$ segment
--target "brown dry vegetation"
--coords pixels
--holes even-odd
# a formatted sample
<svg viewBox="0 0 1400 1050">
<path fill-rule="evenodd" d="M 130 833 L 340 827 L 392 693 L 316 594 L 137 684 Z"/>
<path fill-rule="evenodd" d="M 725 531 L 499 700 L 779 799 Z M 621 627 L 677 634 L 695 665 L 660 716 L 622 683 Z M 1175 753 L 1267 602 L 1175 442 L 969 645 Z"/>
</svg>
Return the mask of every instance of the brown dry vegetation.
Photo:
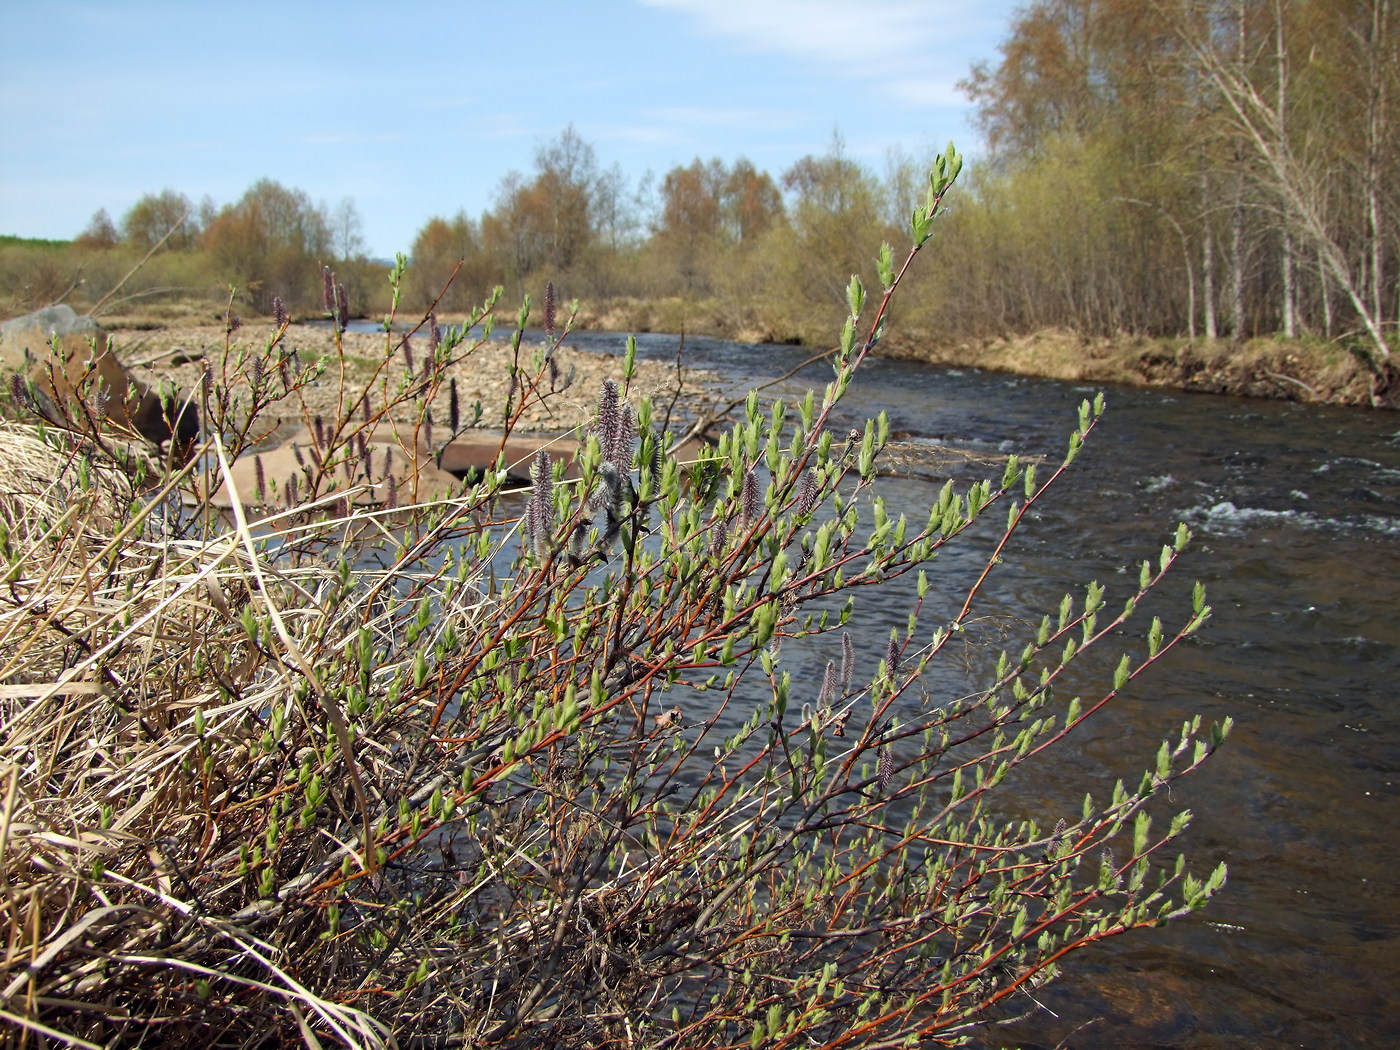
<svg viewBox="0 0 1400 1050">
<path fill-rule="evenodd" d="M 422 423 L 463 361 L 506 361 L 449 331 L 432 357 L 373 342 L 297 347 L 284 328 L 227 348 L 206 329 L 147 339 L 143 352 L 208 356 L 195 389 L 205 428 L 189 462 L 164 456 L 105 424 L 93 387 L 38 420 L 28 394 L 9 406 L 26 420 L 0 431 L 0 864 L 7 935 L 0 974 L 7 1045 L 272 1047 L 285 1045 L 627 1048 L 954 1045 L 975 1028 L 1036 1009 L 1031 991 L 1082 946 L 1192 912 L 1224 884 L 1223 866 L 1200 879 L 1167 857 L 1189 821 L 1169 801 L 1174 782 L 1206 760 L 1230 728 L 1189 721 L 1163 743 L 1140 780 L 1039 823 L 1025 815 L 1036 762 L 1203 624 L 1210 613 L 1199 587 L 1177 623 L 1154 620 L 1132 658 L 1113 652 L 1131 615 L 1167 578 L 1190 539 L 1184 526 L 1110 597 L 1095 583 L 1045 617 L 1015 618 L 1021 655 L 970 650 L 965 629 L 987 613 L 981 586 L 1097 427 L 1102 404 L 1084 403 L 1064 461 L 1037 470 L 1009 456 L 990 477 L 931 488 L 927 519 L 890 521 L 875 483 L 890 446 L 886 419 L 837 438 L 833 416 L 886 311 L 852 287 L 852 314 L 834 383 L 799 406 L 762 405 L 756 394 L 694 465 L 666 455 L 665 415 L 625 360 L 601 389 L 575 479 L 542 451 L 523 489 L 490 468 L 443 497 L 355 504 L 337 479 L 368 480 L 364 439 L 387 419 Z M 335 408 L 306 452 L 299 485 L 216 508 L 210 490 L 276 421 L 313 413 Z M 857 593 L 908 576 L 909 620 L 859 662 L 848 626 Z M 547 347 L 516 359 L 512 425 L 555 397 Z M 935 556 L 950 544 L 974 545 L 970 578 L 926 595 L 924 576 L 951 563 Z M 931 701 L 925 671 L 949 662 L 977 679 L 959 699 Z M 789 674 L 824 636 L 842 652 L 804 693 Z M 1073 662 L 1089 651 L 1120 659 L 1109 681 Z M 1071 676 L 1094 687 L 1072 698 L 1055 692 Z"/>
<path fill-rule="evenodd" d="M 970 367 L 1086 383 L 1117 383 L 1262 398 L 1361 406 L 1396 407 L 1394 391 L 1378 390 L 1374 375 L 1353 356 L 1334 345 L 1313 341 L 1258 338 L 1236 349 L 1226 341 L 1190 343 L 1182 339 L 1090 338 L 1062 330 L 1047 330 L 1023 336 L 940 347 L 895 336 L 886 355 L 953 367 Z"/>
</svg>

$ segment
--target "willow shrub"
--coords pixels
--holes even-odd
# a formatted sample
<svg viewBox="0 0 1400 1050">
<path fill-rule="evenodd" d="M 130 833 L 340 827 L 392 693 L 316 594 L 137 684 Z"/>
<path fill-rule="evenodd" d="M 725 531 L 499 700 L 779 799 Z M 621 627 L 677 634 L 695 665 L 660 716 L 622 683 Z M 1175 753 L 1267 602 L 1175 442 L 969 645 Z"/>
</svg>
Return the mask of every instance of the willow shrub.
<svg viewBox="0 0 1400 1050">
<path fill-rule="evenodd" d="M 439 444 L 472 420 L 430 421 L 445 367 L 473 353 L 468 329 L 433 330 L 416 363 L 387 325 L 384 361 L 370 381 L 341 391 L 337 418 L 305 420 L 313 434 L 294 493 L 263 481 L 227 514 L 207 501 L 233 458 L 268 433 L 270 417 L 302 414 L 301 390 L 315 372 L 276 336 L 265 347 L 227 346 L 199 392 L 207 438 L 186 467 L 146 455 L 94 423 L 92 392 L 33 429 L 58 463 L 46 496 L 7 503 L 2 615 L 4 852 L 9 937 L 0 989 L 11 1030 L 78 1046 L 215 1044 L 722 1047 L 945 1045 L 1034 1007 L 1032 994 L 1076 948 L 1195 910 L 1223 883 L 1223 869 L 1198 879 L 1169 853 L 1189 814 L 1149 817 L 1148 806 L 1211 752 L 1228 730 L 1187 721 L 1140 777 L 1042 827 L 997 803 L 1013 772 L 1022 809 L 1038 763 L 1207 619 L 1200 587 L 1183 622 L 1123 640 L 1135 607 L 1165 579 L 1188 540 L 1183 526 L 1113 606 L 1099 585 L 1066 597 L 957 700 L 926 686 L 983 604 L 986 578 L 1098 425 L 1101 403 L 1084 404 L 1062 462 L 1040 471 L 1009 458 L 1000 477 L 931 491 L 926 519 L 889 516 L 877 481 L 889 436 L 884 418 L 834 436 L 832 416 L 881 333 L 887 308 L 961 165 L 953 149 L 939 159 L 903 265 L 882 250 L 878 304 L 853 279 L 832 382 L 800 403 L 761 405 L 757 393 L 699 462 L 678 463 L 653 405 L 629 399 L 631 358 L 604 391 L 575 476 L 542 452 L 523 491 L 499 463 L 446 499 L 417 503 L 406 485 L 388 496 L 363 438 L 392 426 L 406 450 Z M 918 596 L 880 654 L 857 652 L 847 628 L 875 586 L 905 575 Z M 555 390 L 553 302 L 546 302 L 547 346 L 517 349 L 511 398 L 480 413 L 508 429 L 523 404 Z M 955 602 L 932 597 L 945 547 L 986 544 Z M 1060 695 L 1086 653 L 1132 645 L 1094 692 Z M 839 637 L 843 657 L 815 670 L 803 638 Z M 492 302 L 473 315 L 490 332 Z"/>
</svg>

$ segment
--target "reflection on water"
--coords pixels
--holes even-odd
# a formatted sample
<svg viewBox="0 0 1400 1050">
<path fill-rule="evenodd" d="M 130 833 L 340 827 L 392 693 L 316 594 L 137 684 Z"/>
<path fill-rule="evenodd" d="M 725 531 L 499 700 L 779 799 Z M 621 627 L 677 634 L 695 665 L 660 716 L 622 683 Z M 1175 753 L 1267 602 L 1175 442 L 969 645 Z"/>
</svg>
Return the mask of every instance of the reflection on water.
<svg viewBox="0 0 1400 1050">
<path fill-rule="evenodd" d="M 1007 558 L 982 608 L 984 631 L 1015 631 L 1093 579 L 1131 591 L 1139 559 L 1153 556 L 1179 519 L 1190 523 L 1197 537 L 1166 605 L 1185 608 L 1192 576 L 1206 582 L 1215 614 L 1209 627 L 1133 688 L 1043 769 L 1045 781 L 1026 785 L 1030 806 L 1054 807 L 1059 786 L 1074 806 L 1081 793 L 1143 770 L 1160 740 L 1193 713 L 1237 722 L 1231 740 L 1203 770 L 1179 784 L 1173 801 L 1197 813 L 1184 847 L 1200 872 L 1222 858 L 1231 865 L 1228 888 L 1198 917 L 1080 954 L 1064 978 L 1034 993 L 1049 1011 L 1005 1036 L 1022 1045 L 1090 1047 L 1400 1046 L 1400 880 L 1394 860 L 1400 853 L 1400 707 L 1394 699 L 1400 652 L 1400 418 L 1366 412 L 1112 388 L 1108 413 L 1065 485 Z M 943 469 L 967 477 L 1000 473 L 985 462 L 1005 451 L 1059 457 L 1087 387 L 874 360 L 853 386 L 840 425 L 885 411 L 910 440 L 945 443 L 973 456 L 948 460 Z M 743 377 L 780 375 L 807 356 L 803 350 L 687 338 L 685 363 Z M 890 626 L 903 626 L 910 581 L 891 581 L 857 598 L 858 650 L 880 652 Z M 891 514 L 922 520 L 936 488 L 917 477 L 881 481 Z M 951 600 L 981 557 L 951 551 L 936 561 L 930 576 Z M 840 643 L 827 639 L 794 671 L 815 680 Z M 676 336 L 640 336 L 640 355 L 674 360 Z M 570 341 L 592 351 L 620 353 L 619 336 L 578 332 Z M 796 397 L 831 375 L 818 364 L 784 386 Z M 968 687 L 954 666 L 927 685 L 931 692 Z"/>
</svg>

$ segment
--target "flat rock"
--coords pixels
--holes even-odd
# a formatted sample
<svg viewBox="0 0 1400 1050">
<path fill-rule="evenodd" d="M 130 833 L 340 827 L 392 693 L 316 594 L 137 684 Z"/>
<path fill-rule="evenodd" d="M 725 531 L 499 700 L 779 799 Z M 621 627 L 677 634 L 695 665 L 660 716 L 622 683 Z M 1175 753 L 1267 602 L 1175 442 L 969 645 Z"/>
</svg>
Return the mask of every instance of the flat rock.
<svg viewBox="0 0 1400 1050">
<path fill-rule="evenodd" d="M 575 479 L 581 475 L 574 463 L 580 450 L 581 443 L 571 435 L 515 434 L 505 437 L 499 432 L 474 431 L 457 437 L 443 449 L 439 462 L 441 468 L 455 475 L 463 475 L 470 471 L 480 472 L 492 467 L 503 455 L 508 476 L 513 480 L 526 482 L 530 481 L 530 468 L 538 452 L 543 449 L 555 460 L 564 459 L 566 463 L 564 478 Z"/>
<path fill-rule="evenodd" d="M 577 479 L 581 475 L 575 464 L 582 443 L 572 435 L 548 435 L 529 433 L 504 436 L 500 431 L 471 431 L 448 444 L 438 457 L 421 445 L 411 448 L 394 436 L 390 427 L 384 425 L 367 434 L 364 455 L 347 459 L 343 452 L 332 457 L 333 463 L 322 475 L 311 437 L 301 428 L 273 449 L 242 455 L 230 465 L 234 488 L 242 505 L 287 508 L 305 501 L 313 475 L 321 474 L 317 497 L 346 492 L 356 506 L 381 506 L 387 501 L 392 477 L 395 502 L 401 505 L 443 498 L 461 491 L 461 478 L 471 472 L 482 473 L 503 458 L 509 479 L 528 485 L 531 465 L 540 450 L 546 451 L 553 461 L 565 461 L 564 478 Z M 685 463 L 699 457 L 704 443 L 692 439 L 673 451 Z M 210 500 L 216 506 L 229 508 L 233 501 L 226 484 L 220 483 Z"/>
<path fill-rule="evenodd" d="M 285 508 L 300 505 L 311 491 L 312 475 L 321 475 L 316 489 L 317 497 L 345 493 L 356 506 L 384 506 L 392 488 L 395 505 L 421 503 L 450 496 L 461 490 L 460 480 L 433 464 L 431 455 L 421 448 L 408 449 L 388 435 L 375 435 L 366 441 L 364 455 L 341 461 L 339 456 L 322 474 L 309 436 L 303 431 L 273 449 L 242 455 L 229 466 L 233 484 L 241 505 Z M 226 483 L 221 483 L 209 500 L 213 505 L 225 508 L 232 506 L 232 496 Z"/>
<path fill-rule="evenodd" d="M 563 459 L 566 464 L 563 477 L 569 481 L 582 476 L 575 463 L 583 444 L 571 434 L 514 433 L 505 438 L 501 432 L 473 431 L 457 437 L 443 449 L 438 463 L 443 469 L 455 475 L 463 475 L 470 471 L 482 471 L 494 465 L 500 456 L 504 456 L 506 471 L 512 480 L 529 483 L 531 465 L 539 451 L 543 450 L 555 461 Z M 699 457 L 703 443 L 693 439 L 678 446 L 672 453 L 683 462 L 691 462 Z"/>
</svg>

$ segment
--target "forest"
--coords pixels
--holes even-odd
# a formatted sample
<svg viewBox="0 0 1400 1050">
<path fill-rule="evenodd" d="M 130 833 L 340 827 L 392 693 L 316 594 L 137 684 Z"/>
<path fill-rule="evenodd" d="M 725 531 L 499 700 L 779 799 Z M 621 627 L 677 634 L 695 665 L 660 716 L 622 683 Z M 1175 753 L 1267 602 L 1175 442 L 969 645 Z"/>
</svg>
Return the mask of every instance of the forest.
<svg viewBox="0 0 1400 1050">
<path fill-rule="evenodd" d="M 1036 0 L 1017 12 L 996 59 L 974 67 L 961 85 L 973 102 L 986 147 L 969 165 L 966 196 L 937 232 L 945 263 L 916 278 L 898 321 L 905 342 L 933 345 L 1003 339 L 1054 329 L 1084 339 L 1150 339 L 1175 345 L 1214 341 L 1229 349 L 1259 338 L 1341 348 L 1386 386 L 1400 308 L 1396 181 L 1400 58 L 1390 0 Z M 849 275 L 876 279 L 875 244 L 904 238 L 930 157 L 894 149 L 878 168 L 850 157 L 837 133 L 828 149 L 770 174 L 744 159 L 704 158 L 632 181 L 570 126 L 537 149 L 533 171 L 506 173 L 484 210 L 431 217 L 409 242 L 405 307 L 463 314 L 499 284 L 510 302 L 552 280 L 564 298 L 583 302 L 582 322 L 593 326 L 715 333 L 754 340 L 816 342 L 841 323 Z M 205 298 L 221 311 L 236 288 L 236 309 L 266 313 L 275 295 L 302 316 L 321 311 L 320 265 L 331 265 L 350 290 L 353 310 L 374 317 L 388 308 L 383 262 L 365 257 L 356 203 L 317 204 L 304 192 L 266 178 L 223 207 L 169 189 L 145 196 L 116 221 L 100 210 L 72 242 L 0 242 L 0 308 L 11 314 L 56 300 L 126 312 L 170 299 Z M 149 254 L 139 273 L 108 298 L 120 276 Z"/>
</svg>

